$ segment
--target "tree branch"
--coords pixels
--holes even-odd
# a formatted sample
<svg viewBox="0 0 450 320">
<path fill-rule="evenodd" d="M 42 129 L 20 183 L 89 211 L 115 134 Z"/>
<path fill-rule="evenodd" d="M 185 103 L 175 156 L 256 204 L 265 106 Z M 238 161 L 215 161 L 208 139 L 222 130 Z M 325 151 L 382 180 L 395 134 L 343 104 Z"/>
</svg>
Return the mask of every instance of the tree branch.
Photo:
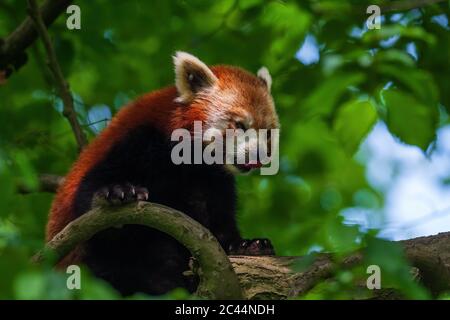
<svg viewBox="0 0 450 320">
<path fill-rule="evenodd" d="M 5 70 L 11 65 L 15 65 L 17 70 L 16 61 L 17 57 L 22 56 L 27 48 L 35 41 L 38 35 L 31 18 L 27 17 L 15 30 L 0 43 L 0 70 Z M 44 25 L 47 26 L 51 25 L 62 12 L 64 12 L 73 0 L 47 0 L 40 9 Z"/>
<path fill-rule="evenodd" d="M 338 267 L 331 254 L 318 254 L 310 266 L 305 271 L 295 271 L 295 266 L 300 264 L 306 257 L 266 257 L 232 256 L 230 258 L 234 269 L 237 274 L 246 299 L 282 299 L 293 298 L 306 293 L 321 281 L 331 278 Z M 450 231 L 436 235 L 416 238 L 397 242 L 403 246 L 405 255 L 413 267 L 413 271 L 418 274 L 423 285 L 429 289 L 432 293 L 437 294 L 446 290 L 450 290 Z M 363 259 L 362 253 L 356 253 L 347 257 L 338 265 L 342 268 L 350 268 L 361 263 Z M 386 292 L 389 298 L 399 298 L 398 294 L 392 294 L 392 290 L 373 291 L 377 298 L 386 298 Z"/>
<path fill-rule="evenodd" d="M 361 253 L 352 254 L 338 264 L 334 260 L 332 254 L 318 254 L 306 270 L 298 271 L 295 266 L 311 257 L 230 256 L 229 260 L 213 235 L 196 221 L 176 210 L 157 204 L 143 202 L 121 207 L 100 207 L 92 210 L 71 223 L 48 243 L 43 251 L 35 255 L 34 260 L 39 262 L 54 254 L 61 259 L 80 243 L 84 242 L 101 230 L 114 226 L 126 224 L 143 224 L 169 234 L 187 247 L 199 263 L 201 283 L 197 292 L 199 296 L 217 299 L 241 297 L 240 286 L 244 299 L 282 299 L 293 298 L 306 293 L 321 281 L 331 278 L 338 267 L 349 268 L 362 262 L 363 257 Z M 405 254 L 424 285 L 434 293 L 450 290 L 450 232 L 437 235 L 412 239 L 398 242 L 404 247 Z M 376 291 L 377 298 L 399 298 L 393 290 Z M 41 182 L 52 181 L 50 189 L 55 187 L 62 179 L 52 175 L 50 179 L 41 179 Z M 233 271 L 230 266 L 231 260 Z"/>
<path fill-rule="evenodd" d="M 43 19 L 39 10 L 36 0 L 28 0 L 29 8 L 29 13 L 44 44 L 48 57 L 48 64 L 53 76 L 64 106 L 63 111 L 63 115 L 68 119 L 80 150 L 87 145 L 87 139 L 77 119 L 77 116 L 74 107 L 72 94 L 69 89 L 69 86 L 63 75 L 62 71 L 59 64 L 52 44 Z"/>
<path fill-rule="evenodd" d="M 294 266 L 299 264 L 306 257 L 274 257 L 230 256 L 229 258 L 238 277 L 245 299 L 281 299 L 292 298 L 306 293 L 322 280 L 332 277 L 337 267 L 332 254 L 319 254 L 311 265 L 303 272 L 296 271 Z M 397 242 L 404 247 L 405 254 L 412 266 L 416 268 L 422 282 L 432 293 L 438 293 L 450 289 L 450 231 L 433 236 L 415 238 Z M 64 178 L 56 175 L 44 174 L 39 177 L 39 191 L 54 192 L 62 182 Z M 340 262 L 339 267 L 349 268 L 362 262 L 363 254 L 355 253 Z M 66 230 L 61 237 L 72 238 L 71 232 L 80 232 L 85 229 L 84 223 L 89 223 L 89 217 L 85 222 L 77 222 L 78 231 Z M 184 226 L 186 217 L 188 225 L 192 219 L 172 209 L 164 207 L 167 212 L 175 211 L 181 218 L 174 222 Z M 59 251 L 59 242 L 51 241 L 48 246 L 61 253 L 60 257 L 68 252 L 70 247 Z M 384 291 L 381 293 L 377 293 L 377 297 L 386 298 L 393 298 L 398 297 L 390 291 Z M 105 228 L 99 225 L 97 230 L 88 230 L 89 234 L 93 234 Z M 114 221 L 108 222 L 109 218 L 105 218 L 104 225 L 115 225 Z M 120 214 L 127 215 L 129 210 L 125 208 Z M 199 237 L 197 231 L 188 231 L 188 233 L 194 232 L 193 237 Z M 140 214 L 153 214 L 144 209 Z M 24 188 L 18 190 L 23 193 L 30 192 Z M 71 244 L 73 246 L 82 241 L 78 239 Z M 204 239 L 191 240 L 203 243 Z M 109 211 L 104 217 L 111 217 Z M 106 212 L 106 208 L 101 210 Z M 183 240 L 178 240 L 184 244 Z"/>
<path fill-rule="evenodd" d="M 381 11 L 383 12 L 398 11 L 404 11 L 422 7 L 439 3 L 439 2 L 443 2 L 446 0 L 401 0 L 397 1 L 392 1 L 391 3 L 387 3 L 381 6 Z"/>
<path fill-rule="evenodd" d="M 392 12 L 402 11 L 406 11 L 436 4 L 446 1 L 444 0 L 398 0 L 396 1 L 385 1 L 380 3 L 376 3 L 380 8 L 382 14 Z M 336 8 L 329 8 L 326 3 L 324 4 L 320 2 L 312 2 L 311 7 L 312 11 L 317 14 L 327 14 L 343 16 L 347 15 L 358 16 L 367 16 L 366 10 L 369 4 L 361 5 L 352 5 L 344 6 Z"/>
<path fill-rule="evenodd" d="M 200 282 L 197 292 L 198 296 L 210 299 L 241 299 L 242 295 L 238 280 L 232 268 L 229 260 L 222 248 L 210 231 L 194 220 L 179 211 L 161 205 L 144 202 L 118 207 L 110 207 L 106 208 L 98 207 L 83 215 L 70 223 L 46 245 L 45 249 L 32 259 L 36 262 L 40 262 L 50 256 L 56 254 L 57 258 L 62 258 L 80 243 L 84 242 L 100 231 L 115 226 L 127 224 L 142 224 L 157 229 L 170 235 L 184 245 L 198 262 Z"/>
</svg>

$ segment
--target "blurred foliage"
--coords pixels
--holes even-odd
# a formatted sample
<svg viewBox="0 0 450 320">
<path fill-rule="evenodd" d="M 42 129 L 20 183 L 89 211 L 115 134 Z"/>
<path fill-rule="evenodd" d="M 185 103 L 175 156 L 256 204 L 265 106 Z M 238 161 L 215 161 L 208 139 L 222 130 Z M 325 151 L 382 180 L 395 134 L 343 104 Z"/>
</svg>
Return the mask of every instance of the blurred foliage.
<svg viewBox="0 0 450 320">
<path fill-rule="evenodd" d="M 396 245 L 376 238 L 377 230 L 361 230 L 358 226 L 345 224 L 341 214 L 344 209 L 354 207 L 377 209 L 383 204 L 383 197 L 366 181 L 364 164 L 355 160 L 354 155 L 363 139 L 377 121 L 384 121 L 392 134 L 404 143 L 414 145 L 426 152 L 431 152 L 437 128 L 448 123 L 446 115 L 450 110 L 449 19 L 448 3 L 383 14 L 381 30 L 367 30 L 365 9 L 368 5 L 387 1 L 323 0 L 295 1 L 232 0 L 206 1 L 80 0 L 82 30 L 66 30 L 63 14 L 50 29 L 59 60 L 73 92 L 79 119 L 90 139 L 105 127 L 108 121 L 125 103 L 141 94 L 173 83 L 172 55 L 177 49 L 191 52 L 210 64 L 223 63 L 237 65 L 253 71 L 266 64 L 274 77 L 273 93 L 282 125 L 279 175 L 271 176 L 253 175 L 239 178 L 239 224 L 244 237 L 267 237 L 272 240 L 279 255 L 302 255 L 317 251 L 337 251 L 337 257 L 366 246 L 368 263 L 381 265 L 383 285 L 395 286 L 408 298 L 426 298 L 430 295 L 411 279 L 406 261 Z M 60 299 L 119 298 L 108 285 L 83 272 L 83 291 L 68 291 L 65 285 L 66 274 L 52 271 L 49 266 L 31 267 L 27 259 L 43 245 L 45 224 L 53 194 L 41 193 L 21 195 L 16 192 L 19 184 L 36 189 L 38 173 L 65 174 L 77 155 L 77 148 L 70 127 L 62 115 L 61 101 L 55 94 L 45 63 L 45 55 L 41 43 L 36 43 L 28 50 L 29 62 L 0 88 L 0 298 L 35 299 Z M 337 271 L 335 280 L 321 283 L 304 299 L 357 297 L 358 283 L 367 277 L 364 267 Z M 26 1 L 2 0 L 0 4 L 0 38 L 9 34 L 26 16 Z M 318 57 L 314 63 L 303 63 L 299 50 L 307 37 L 315 41 Z M 185 291 L 176 291 L 165 298 L 186 298 Z"/>
</svg>

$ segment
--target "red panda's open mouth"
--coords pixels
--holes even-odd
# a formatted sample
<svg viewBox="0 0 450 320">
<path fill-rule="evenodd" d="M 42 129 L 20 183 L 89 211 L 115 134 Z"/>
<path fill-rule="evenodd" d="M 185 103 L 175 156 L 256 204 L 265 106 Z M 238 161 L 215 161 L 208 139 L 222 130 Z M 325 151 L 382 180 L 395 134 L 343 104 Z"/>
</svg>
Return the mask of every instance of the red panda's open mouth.
<svg viewBox="0 0 450 320">
<path fill-rule="evenodd" d="M 244 164 L 236 164 L 235 166 L 242 172 L 248 172 L 253 169 L 261 168 L 262 167 L 262 163 L 258 162 L 257 163 L 251 164 L 252 163 Z"/>
</svg>

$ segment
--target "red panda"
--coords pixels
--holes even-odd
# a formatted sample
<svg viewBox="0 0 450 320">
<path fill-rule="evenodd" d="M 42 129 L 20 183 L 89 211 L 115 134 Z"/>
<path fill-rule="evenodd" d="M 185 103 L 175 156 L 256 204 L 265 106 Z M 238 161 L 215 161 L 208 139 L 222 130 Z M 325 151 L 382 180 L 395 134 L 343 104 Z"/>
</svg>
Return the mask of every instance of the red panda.
<svg viewBox="0 0 450 320">
<path fill-rule="evenodd" d="M 230 128 L 277 129 L 279 124 L 270 90 L 272 80 L 266 68 L 261 68 L 256 76 L 240 68 L 222 65 L 210 67 L 189 53 L 177 52 L 174 57 L 175 85 L 145 95 L 121 109 L 108 126 L 81 154 L 58 191 L 52 205 L 46 232 L 47 240 L 51 239 L 71 221 L 90 210 L 94 196 L 104 197 L 112 205 L 135 201 L 149 201 L 163 204 L 181 211 L 198 221 L 210 230 L 229 254 L 273 254 L 273 247 L 268 239 L 242 240 L 235 221 L 236 192 L 233 173 L 250 170 L 252 166 L 213 164 L 191 165 L 187 164 L 175 165 L 170 158 L 173 143 L 170 139 L 172 131 L 181 127 L 192 131 L 194 121 L 201 121 L 204 128 L 214 128 L 222 132 Z M 97 276 L 107 281 L 124 296 L 139 292 L 155 295 L 165 293 L 177 287 L 184 287 L 193 292 L 196 286 L 182 275 L 188 268 L 189 252 L 172 238 L 154 229 L 137 225 L 127 225 L 120 228 L 109 229 L 99 233 L 65 257 L 58 265 L 63 267 L 72 264 L 83 263 Z"/>
</svg>

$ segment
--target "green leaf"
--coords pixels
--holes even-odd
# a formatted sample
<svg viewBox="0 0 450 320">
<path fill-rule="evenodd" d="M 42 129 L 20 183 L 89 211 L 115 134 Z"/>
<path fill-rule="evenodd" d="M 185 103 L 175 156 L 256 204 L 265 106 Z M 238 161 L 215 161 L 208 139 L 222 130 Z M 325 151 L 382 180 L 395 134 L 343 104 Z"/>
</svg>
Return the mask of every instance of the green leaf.
<svg viewBox="0 0 450 320">
<path fill-rule="evenodd" d="M 326 115 L 332 112 L 336 103 L 337 103 L 340 97 L 347 91 L 349 86 L 357 85 L 365 79 L 365 75 L 361 73 L 348 73 L 346 74 L 337 74 L 329 78 L 307 98 L 304 107 L 305 113 L 307 117 L 318 115 Z"/>
<path fill-rule="evenodd" d="M 9 215 L 11 211 L 11 203 L 14 198 L 16 192 L 13 173 L 10 172 L 1 168 L 2 163 L 2 159 L 0 157 L 0 190 L 2 190 L 2 194 L 0 204 L 0 218 L 5 217 Z M 9 167 L 5 168 L 9 170 Z"/>
<path fill-rule="evenodd" d="M 333 219 L 329 221 L 327 227 L 326 225 L 326 230 L 328 238 L 328 245 L 330 249 L 338 255 L 347 253 L 356 250 L 359 246 L 358 240 L 360 233 L 357 226 L 344 225 L 339 221 Z"/>
<path fill-rule="evenodd" d="M 411 268 L 404 254 L 403 249 L 399 243 L 397 243 L 376 238 L 366 237 L 367 246 L 364 250 L 364 262 L 366 266 L 373 265 L 379 266 L 381 271 L 381 286 L 385 288 L 396 288 L 402 292 L 407 298 L 416 299 L 425 299 L 429 298 L 428 292 L 414 280 L 411 272 Z"/>
<path fill-rule="evenodd" d="M 240 0 L 239 3 L 240 8 L 244 10 L 260 5 L 262 1 L 260 0 Z"/>
<path fill-rule="evenodd" d="M 36 190 L 38 185 L 37 175 L 33 166 L 30 160 L 24 152 L 18 152 L 14 154 L 14 161 L 18 171 L 20 177 L 23 181 L 24 185 L 31 190 Z"/>
<path fill-rule="evenodd" d="M 16 279 L 14 286 L 15 296 L 18 299 L 39 299 L 43 297 L 46 290 L 45 278 L 41 274 L 37 272 L 26 272 L 28 273 L 23 273 L 19 275 Z"/>
<path fill-rule="evenodd" d="M 301 40 L 307 32 L 311 22 L 311 18 L 309 14 L 294 3 L 269 2 L 265 9 L 263 14 L 261 17 L 261 24 L 273 35 L 273 39 L 270 44 L 270 48 L 266 57 L 266 63 L 273 69 L 277 70 L 283 62 L 288 61 L 294 56 L 300 44 Z"/>
<path fill-rule="evenodd" d="M 423 102 L 428 103 L 437 103 L 439 99 L 439 91 L 431 74 L 424 70 L 412 68 L 406 68 L 401 66 L 387 65 L 380 65 L 377 69 L 377 71 L 393 80 L 397 84 L 409 90 L 418 98 Z"/>
<path fill-rule="evenodd" d="M 398 90 L 389 90 L 382 93 L 387 110 L 387 125 L 391 133 L 398 137 L 405 143 L 418 146 L 425 151 L 430 143 L 435 139 L 435 132 L 438 122 L 438 111 L 436 106 L 432 105 L 426 105 L 420 102 L 411 95 Z"/>
<path fill-rule="evenodd" d="M 73 61 L 75 57 L 75 50 L 73 42 L 66 38 L 56 37 L 54 43 L 54 47 L 57 58 L 60 65 L 62 69 L 63 74 L 66 75 L 70 74 L 71 69 L 73 64 Z"/>
<path fill-rule="evenodd" d="M 357 149 L 362 140 L 369 132 L 377 120 L 377 111 L 370 101 L 350 101 L 340 107 L 337 117 L 335 119 L 333 127 L 335 133 L 338 139 L 348 154 L 353 154 Z"/>
<path fill-rule="evenodd" d="M 331 14 L 335 14 L 338 12 L 344 14 L 342 13 L 350 12 L 352 6 L 350 3 L 346 3 L 342 1 L 318 1 L 314 2 L 314 9 L 320 12 Z"/>
<path fill-rule="evenodd" d="M 383 50 L 378 52 L 375 56 L 376 61 L 379 61 L 395 63 L 399 63 L 405 66 L 409 67 L 413 67 L 415 66 L 415 62 L 411 55 L 407 53 L 404 51 L 397 49 L 389 49 L 387 50 Z"/>
<path fill-rule="evenodd" d="M 365 33 L 362 38 L 363 42 L 369 44 L 373 44 L 376 42 L 388 39 L 388 38 L 396 36 L 400 36 L 404 38 L 416 40 L 421 40 L 429 44 L 433 45 L 436 41 L 436 37 L 432 34 L 427 32 L 424 28 L 417 26 L 405 26 L 398 24 L 393 25 L 388 25 L 384 26 L 380 29 L 375 30 L 371 30 Z"/>
</svg>

